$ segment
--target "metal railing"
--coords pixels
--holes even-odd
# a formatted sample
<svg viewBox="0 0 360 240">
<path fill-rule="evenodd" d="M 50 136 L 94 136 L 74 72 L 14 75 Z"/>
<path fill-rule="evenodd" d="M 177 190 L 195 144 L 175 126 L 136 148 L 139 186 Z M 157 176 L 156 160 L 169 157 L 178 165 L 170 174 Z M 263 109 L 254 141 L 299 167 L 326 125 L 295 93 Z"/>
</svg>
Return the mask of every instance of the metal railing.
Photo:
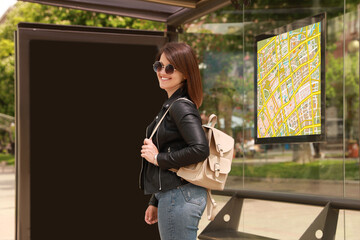
<svg viewBox="0 0 360 240">
<path fill-rule="evenodd" d="M 351 210 L 360 211 L 360 200 L 321 196 L 289 193 L 271 192 L 247 190 L 224 189 L 224 191 L 211 191 L 215 195 L 230 196 L 231 198 L 212 221 L 208 225 L 199 236 L 199 239 L 272 239 L 274 238 L 271 238 L 243 233 L 238 231 L 242 207 L 244 199 L 251 199 L 272 201 L 299 204 L 317 206 L 323 206 L 323 209 L 299 239 L 300 240 L 316 240 L 320 239 L 327 240 L 331 240 L 335 239 L 339 210 Z"/>
</svg>

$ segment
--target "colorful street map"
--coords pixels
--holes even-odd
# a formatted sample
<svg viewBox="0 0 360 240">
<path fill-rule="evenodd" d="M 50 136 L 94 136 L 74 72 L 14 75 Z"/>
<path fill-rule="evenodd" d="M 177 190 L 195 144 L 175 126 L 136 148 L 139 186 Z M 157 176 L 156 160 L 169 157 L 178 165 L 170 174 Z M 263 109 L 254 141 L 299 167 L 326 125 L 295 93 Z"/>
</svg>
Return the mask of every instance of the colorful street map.
<svg viewBox="0 0 360 240">
<path fill-rule="evenodd" d="M 320 22 L 301 28 L 257 42 L 257 56 L 258 60 L 257 73 L 257 128 L 258 138 L 281 137 L 286 136 L 309 135 L 321 134 L 321 106 L 320 102 L 321 98 L 321 51 L 320 47 L 321 31 L 321 23 Z"/>
</svg>

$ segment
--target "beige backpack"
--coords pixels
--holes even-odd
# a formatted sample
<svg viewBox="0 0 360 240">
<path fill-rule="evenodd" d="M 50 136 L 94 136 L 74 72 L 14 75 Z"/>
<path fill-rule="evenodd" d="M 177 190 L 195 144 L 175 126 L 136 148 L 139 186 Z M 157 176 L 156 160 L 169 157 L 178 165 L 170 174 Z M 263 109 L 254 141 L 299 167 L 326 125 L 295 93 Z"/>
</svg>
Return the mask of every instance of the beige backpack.
<svg viewBox="0 0 360 240">
<path fill-rule="evenodd" d="M 233 157 L 234 145 L 234 139 L 230 136 L 215 128 L 216 120 L 217 119 L 216 115 L 212 114 L 209 118 L 209 123 L 203 126 L 205 133 L 209 142 L 210 153 L 209 157 L 202 162 L 183 167 L 182 167 L 177 171 L 177 175 L 194 184 L 212 190 L 223 190 L 225 185 L 228 174 L 231 169 L 231 165 Z"/>
</svg>

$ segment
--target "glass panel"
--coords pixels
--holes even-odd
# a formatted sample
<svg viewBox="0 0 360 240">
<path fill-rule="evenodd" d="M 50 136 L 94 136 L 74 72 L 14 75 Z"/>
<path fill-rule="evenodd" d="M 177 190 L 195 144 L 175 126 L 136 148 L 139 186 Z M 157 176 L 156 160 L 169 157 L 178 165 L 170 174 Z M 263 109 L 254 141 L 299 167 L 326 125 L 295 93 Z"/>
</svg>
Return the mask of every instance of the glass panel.
<svg viewBox="0 0 360 240">
<path fill-rule="evenodd" d="M 345 71 L 344 104 L 345 126 L 344 130 L 345 140 L 345 158 L 344 162 L 345 168 L 345 197 L 360 199 L 359 154 L 359 76 L 359 24 L 360 18 L 359 14 L 360 8 L 359 0 L 347 0 L 345 19 L 345 29 L 344 27 L 345 35 Z"/>
<path fill-rule="evenodd" d="M 248 61 L 249 71 L 253 71 L 253 65 L 257 57 L 254 51 L 254 36 L 259 35 L 278 27 L 287 25 L 295 21 L 316 15 L 326 11 L 327 16 L 326 27 L 327 34 L 326 45 L 326 72 L 325 76 L 326 82 L 326 128 L 327 141 L 323 143 L 311 143 L 290 144 L 292 143 L 259 145 L 253 156 L 245 156 L 245 187 L 250 189 L 294 192 L 323 195 L 343 196 L 343 162 L 342 109 L 342 92 L 334 89 L 343 89 L 343 53 L 341 48 L 343 24 L 343 2 L 339 0 L 331 4 L 318 1 L 302 3 L 298 1 L 283 1 L 279 3 L 266 4 L 254 3 L 245 9 L 245 22 L 253 22 L 245 26 L 245 48 L 250 57 Z M 292 72 L 291 81 L 286 83 L 287 93 L 295 96 L 301 92 L 307 77 L 301 76 L 301 84 L 296 85 L 297 76 Z M 299 125 L 303 123 L 302 116 L 307 114 L 303 111 L 305 103 L 299 103 L 295 108 Z M 310 62 L 318 56 L 311 56 L 311 40 L 309 40 L 306 53 Z M 308 115 L 315 114 L 315 104 L 319 99 L 308 99 L 313 108 Z M 311 88 L 315 88 L 316 76 L 310 74 Z M 244 77 L 246 82 L 254 81 L 253 74 Z M 247 104 L 248 108 L 254 104 L 254 98 L 250 98 Z M 291 68 L 295 65 L 291 58 L 296 59 L 297 55 L 290 56 Z M 297 53 L 295 47 L 293 54 L 299 54 L 299 58 L 301 63 L 301 50 Z M 292 122 L 286 120 L 286 126 L 289 130 Z M 301 47 L 300 43 L 292 43 L 290 38 L 290 43 Z M 334 180 L 330 182 L 326 180 Z"/>
<path fill-rule="evenodd" d="M 204 121 L 212 113 L 218 114 L 220 120 L 217 126 L 235 138 L 235 155 L 230 175 L 227 182 L 226 188 L 288 192 L 360 199 L 359 140 L 360 133 L 359 108 L 359 44 L 360 8 L 358 0 L 346 0 L 346 9 L 344 0 L 323 1 L 319 0 L 310 1 L 287 0 L 283 1 L 247 1 L 247 7 L 230 5 L 184 26 L 184 32 L 179 39 L 190 44 L 197 52 L 203 79 L 205 98 L 201 110 Z M 325 77 L 325 85 L 326 100 L 322 103 L 326 110 L 325 119 L 326 140 L 322 142 L 268 144 L 254 145 L 254 102 L 255 98 L 254 79 L 257 54 L 255 50 L 255 36 L 302 19 L 326 12 Z M 287 209 L 295 209 L 282 215 L 274 211 L 274 215 L 270 222 L 277 218 L 280 227 L 274 226 L 273 230 L 260 228 L 269 224 L 264 217 L 265 213 L 257 217 L 258 208 L 251 209 L 251 205 L 256 203 L 262 208 L 266 207 L 267 201 L 251 201 L 245 200 L 241 225 L 239 230 L 265 236 L 281 239 L 298 239 L 314 219 L 321 208 L 317 207 L 315 211 L 309 206 L 278 204 Z M 340 211 L 337 228 L 336 239 L 351 239 L 359 233 L 351 222 L 358 222 L 358 211 Z M 303 221 L 299 228 L 293 228 L 287 219 Z M 251 218 L 265 222 L 251 226 Z M 296 93 L 299 89 L 289 86 Z M 312 99 L 312 107 L 317 99 Z M 225 199 L 219 199 L 221 205 Z"/>
<path fill-rule="evenodd" d="M 244 102 L 248 101 L 247 98 L 253 98 L 253 93 L 251 92 L 252 82 L 244 83 L 243 46 L 243 30 L 245 23 L 243 23 L 241 10 L 235 10 L 231 5 L 204 17 L 184 26 L 185 33 L 180 36 L 181 41 L 187 42 L 197 53 L 200 64 L 200 68 L 202 75 L 204 91 L 204 98 L 202 107 L 200 109 L 205 124 L 210 114 L 215 113 L 219 119 L 217 127 L 221 129 L 236 139 L 236 150 L 234 163 L 240 173 L 233 174 L 235 179 L 242 177 L 242 166 L 244 153 L 242 143 L 245 135 L 251 137 L 253 129 L 252 116 L 250 111 L 244 111 Z M 241 188 L 243 182 L 229 180 L 235 184 L 234 188 Z M 244 94 L 246 92 L 251 95 Z"/>
<path fill-rule="evenodd" d="M 344 92 L 344 104 L 345 126 L 344 130 L 345 142 L 345 157 L 344 161 L 345 171 L 345 186 L 344 197 L 351 198 L 360 199 L 359 148 L 359 96 L 359 46 L 360 2 L 357 0 L 346 0 L 346 12 L 344 20 L 345 26 L 344 30 L 345 42 L 344 53 L 345 57 Z M 343 235 L 344 239 L 355 239 L 360 235 L 360 231 L 356 224 L 360 222 L 360 213 L 357 211 L 343 211 Z"/>
<path fill-rule="evenodd" d="M 243 140 L 251 137 L 253 133 L 253 117 L 251 111 L 252 106 L 244 110 L 244 103 L 249 101 L 249 98 L 253 98 L 252 81 L 244 82 L 244 58 L 246 59 L 250 56 L 244 56 L 243 31 L 245 24 L 249 23 L 243 23 L 242 7 L 236 10 L 230 4 L 229 6 L 212 13 L 188 24 L 184 25 L 184 34 L 180 35 L 180 40 L 189 44 L 196 52 L 200 63 L 199 67 L 202 75 L 204 91 L 204 95 L 203 104 L 200 109 L 205 124 L 210 114 L 215 113 L 219 120 L 217 126 L 218 127 L 236 139 L 235 157 L 233 165 L 235 167 L 229 182 L 233 183 L 235 188 L 243 188 L 242 173 L 242 169 L 245 153 L 243 144 Z"/>
<path fill-rule="evenodd" d="M 349 166 L 346 172 L 351 171 L 351 166 L 355 166 L 357 160 L 344 163 L 344 128 L 343 124 L 344 110 L 343 94 L 344 84 L 343 23 L 344 3 L 340 0 L 330 2 L 316 1 L 308 2 L 287 0 L 280 3 L 252 2 L 243 9 L 230 5 L 184 26 L 184 32 L 179 39 L 188 43 L 197 51 L 204 84 L 204 102 L 201 108 L 205 121 L 207 116 L 211 113 L 217 114 L 220 120 L 218 127 L 233 136 L 236 142 L 235 149 L 235 157 L 227 188 L 244 188 L 256 190 L 293 192 L 335 196 L 340 197 L 344 195 L 344 166 Z M 320 143 L 313 142 L 297 144 L 290 143 L 254 145 L 254 65 L 256 57 L 254 41 L 256 36 L 276 28 L 287 25 L 295 21 L 323 13 L 327 13 L 326 28 L 326 70 L 325 74 L 326 84 L 326 116 L 325 120 L 327 141 Z M 358 118 L 352 118 L 352 124 L 357 126 L 352 128 L 351 133 L 358 135 Z M 314 107 L 318 99 L 313 98 L 310 102 Z M 300 88 L 292 88 L 295 94 Z M 353 110 L 352 115 L 359 114 Z M 300 107 L 297 112 L 301 114 Z"/>
</svg>

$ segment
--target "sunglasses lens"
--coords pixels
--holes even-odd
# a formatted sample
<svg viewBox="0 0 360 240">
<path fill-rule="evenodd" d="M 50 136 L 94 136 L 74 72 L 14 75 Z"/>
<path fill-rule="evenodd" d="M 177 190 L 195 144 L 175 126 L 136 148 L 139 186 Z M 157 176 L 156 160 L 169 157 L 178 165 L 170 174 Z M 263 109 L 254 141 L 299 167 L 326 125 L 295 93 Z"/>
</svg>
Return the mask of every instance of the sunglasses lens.
<svg viewBox="0 0 360 240">
<path fill-rule="evenodd" d="M 166 74 L 170 74 L 174 73 L 175 68 L 174 67 L 174 66 L 170 64 L 166 66 L 165 69 Z"/>
<path fill-rule="evenodd" d="M 160 72 L 162 70 L 163 66 L 163 65 L 160 61 L 156 61 L 153 65 L 153 68 L 154 72 Z M 166 74 L 170 74 L 174 73 L 175 69 L 173 65 L 169 64 L 165 67 L 165 70 Z"/>
<path fill-rule="evenodd" d="M 161 62 L 157 61 L 153 64 L 153 68 L 154 72 L 156 72 L 161 71 L 162 67 L 162 66 Z"/>
</svg>

